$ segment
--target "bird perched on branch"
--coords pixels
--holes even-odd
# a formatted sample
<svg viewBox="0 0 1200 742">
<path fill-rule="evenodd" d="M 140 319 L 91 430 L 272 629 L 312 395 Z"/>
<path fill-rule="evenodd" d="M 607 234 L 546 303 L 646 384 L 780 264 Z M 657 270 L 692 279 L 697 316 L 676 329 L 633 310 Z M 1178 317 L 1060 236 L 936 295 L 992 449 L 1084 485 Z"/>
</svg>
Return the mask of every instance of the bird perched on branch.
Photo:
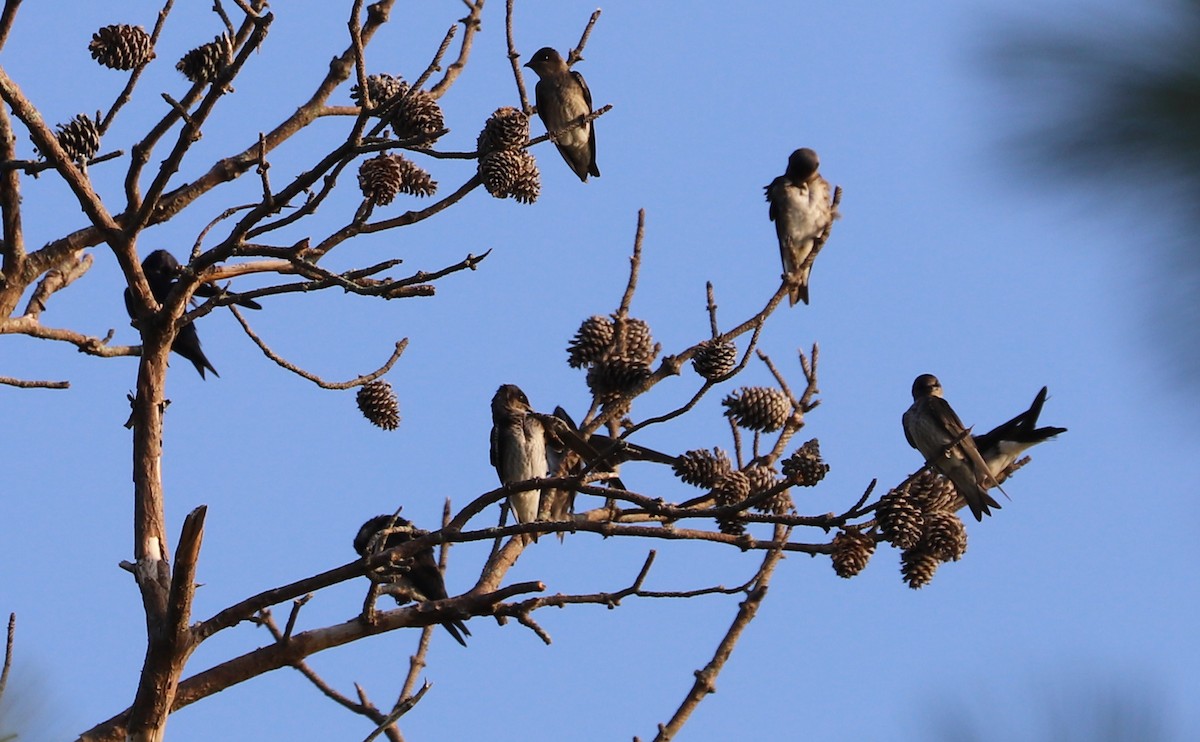
<svg viewBox="0 0 1200 742">
<path fill-rule="evenodd" d="M 943 390 L 938 379 L 930 374 L 922 374 L 915 379 L 912 386 L 913 403 L 901 418 L 907 442 L 924 456 L 925 460 L 951 480 L 977 520 L 981 521 L 984 514 L 990 515 L 990 508 L 1000 509 L 1000 505 L 988 493 L 988 488 L 999 485 L 968 431 L 942 394 Z"/>
<path fill-rule="evenodd" d="M 142 269 L 154 298 L 160 305 L 165 304 L 181 273 L 182 267 L 172 254 L 165 250 L 154 250 L 142 261 Z M 203 379 L 207 370 L 219 377 L 218 373 L 203 352 L 198 335 L 193 323 L 189 322 L 179 328 L 170 349 L 193 363 Z M 261 305 L 252 300 L 218 288 L 203 282 L 195 290 L 195 295 L 205 297 L 225 295 L 233 298 L 233 302 L 250 309 L 261 309 Z M 136 308 L 132 291 L 127 287 L 124 292 L 124 302 L 131 320 L 136 320 Z"/>
<path fill-rule="evenodd" d="M 553 48 L 543 47 L 524 66 L 533 70 L 540 77 L 534 90 L 537 112 L 563 158 L 581 180 L 586 182 L 589 175 L 600 177 L 596 161 L 596 142 L 593 121 L 573 126 L 592 113 L 592 98 L 586 82 L 580 73 L 570 70 L 560 54 Z"/>
<path fill-rule="evenodd" d="M 829 184 L 818 172 L 819 162 L 817 155 L 811 148 L 801 148 L 791 154 L 784 174 L 776 178 L 765 188 L 770 218 L 775 224 L 785 279 L 792 282 L 789 291 L 789 303 L 793 306 L 799 301 L 809 304 L 808 282 L 814 258 L 814 247 L 836 216 L 833 209 Z"/>
<path fill-rule="evenodd" d="M 548 434 L 547 456 L 550 476 L 581 476 L 585 471 L 597 480 L 604 480 L 611 488 L 628 489 L 618 476 L 619 464 L 629 461 L 649 461 L 670 465 L 677 463 L 678 458 L 632 443 L 600 434 L 592 434 L 585 439 L 571 416 L 560 406 L 555 408 L 551 421 L 547 424 Z M 544 490 L 540 516 L 553 521 L 565 521 L 573 511 L 574 491 L 566 490 Z M 563 467 L 564 459 L 568 464 Z"/>
<path fill-rule="evenodd" d="M 412 600 L 422 602 L 442 600 L 448 598 L 443 576 L 433 555 L 433 547 L 429 546 L 418 550 L 404 563 L 381 567 L 370 578 L 384 585 L 383 590 L 392 596 L 399 605 Z M 354 551 L 364 558 L 402 545 L 412 540 L 425 536 L 428 532 L 414 527 L 410 521 L 397 515 L 384 514 L 371 518 L 360 527 L 353 541 Z M 443 626 L 460 645 L 467 646 L 462 635 L 470 636 L 470 631 L 461 620 L 454 619 L 442 622 Z"/>
<path fill-rule="evenodd" d="M 517 385 L 505 384 L 499 387 L 491 402 L 493 425 L 490 438 L 490 459 L 498 474 L 501 483 L 507 485 L 548 476 L 547 441 L 543 416 L 534 412 L 525 393 Z M 509 494 L 509 506 L 517 522 L 524 523 L 537 521 L 542 493 L 539 489 Z"/>
<path fill-rule="evenodd" d="M 1002 472 L 1027 450 L 1033 446 L 1067 432 L 1066 428 L 1049 426 L 1040 428 L 1036 427 L 1043 406 L 1047 397 L 1047 387 L 1042 387 L 1029 408 L 1011 419 L 982 435 L 974 436 L 975 444 L 986 463 L 993 478 L 999 478 Z"/>
</svg>

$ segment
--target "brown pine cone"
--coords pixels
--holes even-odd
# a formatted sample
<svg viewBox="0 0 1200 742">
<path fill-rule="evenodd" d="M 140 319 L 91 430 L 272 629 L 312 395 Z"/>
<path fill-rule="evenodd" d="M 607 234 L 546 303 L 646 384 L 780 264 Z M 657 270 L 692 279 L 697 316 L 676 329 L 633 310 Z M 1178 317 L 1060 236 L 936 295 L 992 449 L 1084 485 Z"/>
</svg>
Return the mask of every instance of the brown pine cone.
<svg viewBox="0 0 1200 742">
<path fill-rule="evenodd" d="M 814 486 L 822 480 L 831 467 L 821 459 L 818 439 L 814 438 L 805 443 L 783 462 L 782 466 L 783 474 L 796 485 L 808 487 Z"/>
<path fill-rule="evenodd" d="M 962 520 L 954 513 L 942 511 L 933 511 L 924 514 L 924 534 L 919 547 L 943 562 L 958 561 L 965 553 L 967 546 L 967 534 Z"/>
<path fill-rule="evenodd" d="M 387 104 L 400 95 L 407 91 L 408 85 L 401 77 L 383 73 L 366 76 L 366 86 L 370 100 L 371 108 L 375 116 Z M 363 107 L 364 103 L 360 87 L 357 83 L 351 89 L 350 96 L 357 106 Z"/>
<path fill-rule="evenodd" d="M 567 348 L 568 354 L 568 364 L 573 368 L 579 368 L 591 365 L 603 357 L 612 344 L 614 335 L 614 324 L 609 317 L 595 315 L 583 321 Z"/>
<path fill-rule="evenodd" d="M 211 82 L 231 63 L 233 58 L 231 41 L 227 35 L 222 34 L 210 42 L 187 52 L 181 60 L 177 63 L 176 68 L 190 81 L 194 83 L 204 83 Z"/>
<path fill-rule="evenodd" d="M 875 550 L 875 540 L 870 536 L 862 533 L 855 529 L 846 529 L 838 533 L 832 541 L 833 551 L 831 557 L 833 569 L 839 577 L 848 578 L 855 576 L 865 568 Z"/>
<path fill-rule="evenodd" d="M 652 338 L 648 323 L 640 319 L 627 316 L 624 321 L 623 338 L 623 355 L 638 361 L 648 366 L 654 361 L 658 350 Z"/>
<path fill-rule="evenodd" d="M 939 558 L 919 549 L 907 549 L 902 552 L 901 561 L 901 573 L 904 580 L 912 589 L 919 589 L 930 583 L 940 563 Z"/>
<path fill-rule="evenodd" d="M 735 505 L 745 500 L 750 495 L 750 482 L 746 474 L 740 471 L 730 471 L 717 479 L 713 488 L 713 494 L 716 505 L 721 506 Z M 742 535 L 745 531 L 745 521 L 736 514 L 719 517 L 715 519 L 721 533 L 729 535 Z"/>
<path fill-rule="evenodd" d="M 69 160 L 85 165 L 98 151 L 100 144 L 100 137 L 97 122 L 83 114 L 79 114 L 65 124 L 57 125 L 56 138 Z"/>
<path fill-rule="evenodd" d="M 396 430 L 400 421 L 397 398 L 390 384 L 384 380 L 375 380 L 361 387 L 358 391 L 356 397 L 357 404 L 364 417 L 373 424 L 385 430 Z"/>
<path fill-rule="evenodd" d="M 653 373 L 648 366 L 638 360 L 622 356 L 608 356 L 594 363 L 588 372 L 586 381 L 589 388 L 598 399 L 605 402 L 638 389 Z"/>
<path fill-rule="evenodd" d="M 692 359 L 692 364 L 695 371 L 705 379 L 714 380 L 725 376 L 730 373 L 736 368 L 738 360 L 738 352 L 735 344 L 731 341 L 720 341 L 716 339 L 710 339 L 699 344 Z"/>
<path fill-rule="evenodd" d="M 477 139 L 477 151 L 480 157 L 495 151 L 523 149 L 528 142 L 530 129 L 528 117 L 520 110 L 512 107 L 503 107 L 498 109 L 489 117 Z"/>
<path fill-rule="evenodd" d="M 430 145 L 444 133 L 445 128 L 443 114 L 436 100 L 426 91 L 418 90 L 408 92 L 397 104 L 391 115 L 390 123 L 396 137 L 403 140 L 412 139 L 418 140 L 421 145 Z"/>
<path fill-rule="evenodd" d="M 879 499 L 876 515 L 883 537 L 899 549 L 908 549 L 914 547 L 920 540 L 923 533 L 924 519 L 922 512 L 903 492 L 892 491 Z"/>
<path fill-rule="evenodd" d="M 685 483 L 706 489 L 712 489 L 718 480 L 732 470 L 730 460 L 723 450 L 715 448 L 711 451 L 703 449 L 688 451 L 678 457 L 677 461 L 672 467 L 675 474 Z"/>
<path fill-rule="evenodd" d="M 725 414 L 741 427 L 762 432 L 772 432 L 782 428 L 791 414 L 791 404 L 786 395 L 778 389 L 767 387 L 742 387 L 725 398 L 721 403 L 727 407 Z"/>
<path fill-rule="evenodd" d="M 485 189 L 496 198 L 504 198 L 511 197 L 522 203 L 533 203 L 540 193 L 540 173 L 534 158 L 527 150 L 498 150 L 481 157 L 479 164 L 479 172 Z"/>
<path fill-rule="evenodd" d="M 102 65 L 116 70 L 131 70 L 146 63 L 155 57 L 149 34 L 141 27 L 121 24 L 104 26 L 94 33 L 88 48 L 93 58 Z"/>
</svg>

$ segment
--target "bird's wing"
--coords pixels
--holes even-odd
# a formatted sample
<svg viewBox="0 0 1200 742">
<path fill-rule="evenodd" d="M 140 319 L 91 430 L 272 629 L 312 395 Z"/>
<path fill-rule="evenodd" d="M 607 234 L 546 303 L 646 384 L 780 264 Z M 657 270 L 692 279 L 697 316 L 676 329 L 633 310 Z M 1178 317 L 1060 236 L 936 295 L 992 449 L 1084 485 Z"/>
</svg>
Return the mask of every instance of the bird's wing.
<svg viewBox="0 0 1200 742">
<path fill-rule="evenodd" d="M 590 112 L 593 106 L 591 93 L 582 75 L 576 71 L 570 71 L 571 76 L 579 86 L 589 110 Z"/>
</svg>

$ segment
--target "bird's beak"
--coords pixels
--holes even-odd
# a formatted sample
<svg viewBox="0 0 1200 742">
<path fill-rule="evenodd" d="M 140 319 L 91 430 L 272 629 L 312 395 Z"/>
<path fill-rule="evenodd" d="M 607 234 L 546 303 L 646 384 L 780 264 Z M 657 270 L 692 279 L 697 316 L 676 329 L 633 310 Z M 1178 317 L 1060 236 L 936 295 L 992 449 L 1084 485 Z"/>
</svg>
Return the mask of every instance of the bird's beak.
<svg viewBox="0 0 1200 742">
<path fill-rule="evenodd" d="M 523 65 L 523 67 L 530 68 L 532 69 L 532 61 L 530 61 Z"/>
</svg>

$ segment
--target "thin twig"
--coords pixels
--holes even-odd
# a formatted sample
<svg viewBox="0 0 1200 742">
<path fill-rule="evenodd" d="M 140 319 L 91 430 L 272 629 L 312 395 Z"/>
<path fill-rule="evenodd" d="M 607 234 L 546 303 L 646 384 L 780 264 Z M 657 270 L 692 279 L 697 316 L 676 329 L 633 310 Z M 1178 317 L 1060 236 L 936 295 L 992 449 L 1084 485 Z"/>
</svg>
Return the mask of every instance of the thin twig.
<svg viewBox="0 0 1200 742">
<path fill-rule="evenodd" d="M 407 337 L 397 342 L 393 354 L 380 368 L 368 374 L 359 376 L 344 382 L 329 382 L 289 362 L 270 349 L 252 329 L 237 308 L 231 304 L 230 308 L 247 335 L 259 348 L 264 354 L 278 365 L 326 389 L 347 389 L 366 384 L 382 376 L 388 372 L 404 352 L 408 342 Z"/>
</svg>

